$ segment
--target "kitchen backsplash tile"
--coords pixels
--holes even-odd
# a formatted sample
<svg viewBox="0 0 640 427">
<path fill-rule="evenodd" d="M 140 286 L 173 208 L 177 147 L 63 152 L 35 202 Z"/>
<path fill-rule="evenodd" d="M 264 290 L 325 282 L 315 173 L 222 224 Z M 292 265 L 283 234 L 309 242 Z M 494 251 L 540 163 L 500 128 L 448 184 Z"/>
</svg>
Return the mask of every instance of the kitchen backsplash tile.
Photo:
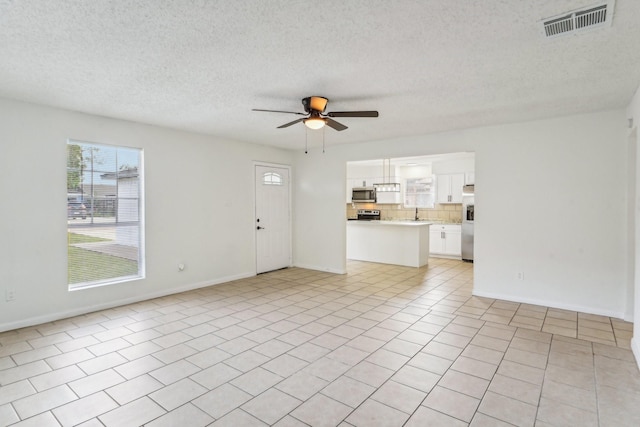
<svg viewBox="0 0 640 427">
<path fill-rule="evenodd" d="M 382 220 L 413 220 L 415 216 L 415 208 L 404 208 L 400 205 L 390 205 L 386 204 L 380 205 L 373 203 L 364 204 L 360 203 L 356 205 L 347 204 L 347 218 L 357 218 L 357 209 L 375 209 L 380 210 Z M 461 223 L 462 219 L 462 204 L 436 204 L 434 208 L 418 208 L 418 215 L 419 219 L 451 223 Z"/>
</svg>

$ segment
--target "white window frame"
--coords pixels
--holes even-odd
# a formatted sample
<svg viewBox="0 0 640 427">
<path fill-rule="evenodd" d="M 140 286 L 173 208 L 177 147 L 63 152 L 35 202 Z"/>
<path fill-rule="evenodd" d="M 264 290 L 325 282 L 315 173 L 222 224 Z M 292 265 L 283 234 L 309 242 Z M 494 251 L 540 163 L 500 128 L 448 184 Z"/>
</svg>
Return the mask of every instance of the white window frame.
<svg viewBox="0 0 640 427">
<path fill-rule="evenodd" d="M 68 278 L 68 287 L 69 291 L 74 291 L 127 282 L 146 278 L 145 245 L 145 194 L 144 171 L 144 150 L 139 147 L 130 147 L 126 146 L 93 142 L 73 139 L 68 139 L 66 146 L 77 144 L 101 148 L 112 149 L 134 150 L 138 152 L 138 158 L 139 162 L 137 166 L 138 190 L 138 220 L 133 222 L 138 225 L 138 274 L 120 276 L 104 279 L 84 282 L 70 283 L 70 278 Z M 79 226 L 75 225 L 70 226 L 68 219 L 67 224 L 68 233 Z M 93 224 L 89 226 L 106 227 L 103 225 L 99 225 Z M 69 268 L 70 259 L 67 259 L 67 268 Z M 94 168 L 92 173 L 98 169 Z M 116 170 L 118 166 L 116 163 Z"/>
</svg>

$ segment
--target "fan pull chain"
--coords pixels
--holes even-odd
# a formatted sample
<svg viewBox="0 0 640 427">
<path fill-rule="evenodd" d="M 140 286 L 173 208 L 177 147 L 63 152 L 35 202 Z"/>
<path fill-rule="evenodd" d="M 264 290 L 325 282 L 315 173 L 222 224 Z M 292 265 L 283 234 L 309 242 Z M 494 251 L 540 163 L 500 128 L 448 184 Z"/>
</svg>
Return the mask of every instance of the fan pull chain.
<svg viewBox="0 0 640 427">
<path fill-rule="evenodd" d="M 308 154 L 308 132 L 309 132 L 306 128 L 305 130 L 305 154 Z"/>
<path fill-rule="evenodd" d="M 323 155 L 325 152 L 325 137 L 326 125 L 322 130 L 322 149 Z"/>
</svg>

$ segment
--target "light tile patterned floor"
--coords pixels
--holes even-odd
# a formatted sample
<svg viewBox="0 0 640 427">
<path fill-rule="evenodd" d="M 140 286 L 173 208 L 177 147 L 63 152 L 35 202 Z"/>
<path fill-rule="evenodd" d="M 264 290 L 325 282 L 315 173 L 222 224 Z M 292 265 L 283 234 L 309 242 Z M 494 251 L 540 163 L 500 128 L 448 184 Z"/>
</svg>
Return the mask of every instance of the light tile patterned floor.
<svg viewBox="0 0 640 427">
<path fill-rule="evenodd" d="M 640 373 L 628 347 L 633 325 L 616 319 L 471 296 L 472 264 L 431 258 L 429 267 L 419 269 L 349 261 L 347 276 L 291 268 L 225 284 L 0 334 L 0 425 L 37 426 L 265 426 L 510 426 L 640 426 Z"/>
</svg>

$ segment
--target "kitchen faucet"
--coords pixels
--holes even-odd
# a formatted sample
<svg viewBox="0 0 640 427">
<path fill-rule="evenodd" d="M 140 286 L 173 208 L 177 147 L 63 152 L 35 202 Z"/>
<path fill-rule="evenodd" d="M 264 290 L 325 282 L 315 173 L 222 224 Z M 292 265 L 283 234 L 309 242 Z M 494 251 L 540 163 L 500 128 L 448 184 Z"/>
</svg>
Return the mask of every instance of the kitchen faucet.
<svg viewBox="0 0 640 427">
<path fill-rule="evenodd" d="M 418 210 L 417 206 L 415 212 L 415 216 L 414 220 L 417 221 L 419 220 L 418 215 Z"/>
</svg>

